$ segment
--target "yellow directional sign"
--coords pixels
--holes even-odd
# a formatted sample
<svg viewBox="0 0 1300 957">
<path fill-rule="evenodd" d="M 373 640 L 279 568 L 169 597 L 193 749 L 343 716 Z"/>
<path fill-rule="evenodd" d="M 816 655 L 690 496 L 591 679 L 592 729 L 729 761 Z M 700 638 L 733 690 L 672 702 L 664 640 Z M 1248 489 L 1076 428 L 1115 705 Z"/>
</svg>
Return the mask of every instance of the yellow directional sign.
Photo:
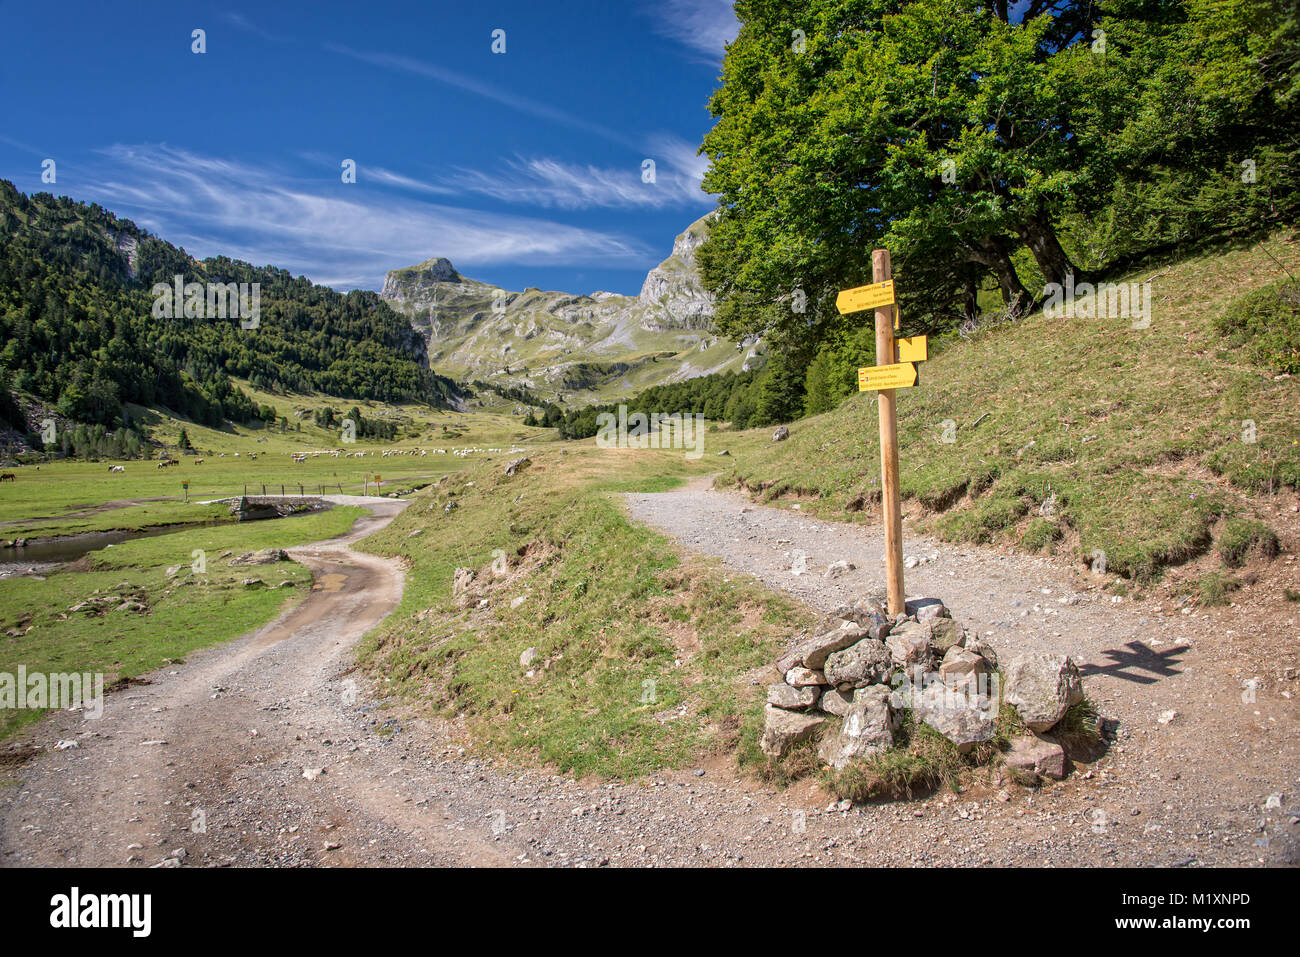
<svg viewBox="0 0 1300 957">
<path fill-rule="evenodd" d="M 912 387 L 917 379 L 916 366 L 911 362 L 902 362 L 897 364 L 859 368 L 859 391 L 886 390 Z"/>
<path fill-rule="evenodd" d="M 895 300 L 893 279 L 881 282 L 841 291 L 837 294 L 836 305 L 841 315 L 893 304 Z"/>
<path fill-rule="evenodd" d="M 898 362 L 911 362 L 926 361 L 928 357 L 927 336 L 916 336 L 908 338 L 899 338 L 895 339 L 897 357 Z"/>
</svg>

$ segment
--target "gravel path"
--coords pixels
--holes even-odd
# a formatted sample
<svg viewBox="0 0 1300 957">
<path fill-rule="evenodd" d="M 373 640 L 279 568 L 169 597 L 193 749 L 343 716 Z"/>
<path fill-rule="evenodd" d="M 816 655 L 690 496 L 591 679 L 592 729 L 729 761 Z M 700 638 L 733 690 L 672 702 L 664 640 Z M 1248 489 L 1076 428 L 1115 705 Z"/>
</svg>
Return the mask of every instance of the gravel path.
<svg viewBox="0 0 1300 957">
<path fill-rule="evenodd" d="M 1106 716 L 1120 719 L 1120 740 L 1099 763 L 1039 792 L 1016 789 L 838 809 L 811 781 L 780 791 L 737 776 L 726 760 L 628 783 L 583 780 L 510 769 L 465 753 L 436 723 L 391 709 L 378 710 L 364 682 L 350 673 L 353 644 L 400 600 L 403 572 L 398 564 L 347 548 L 394 516 L 405 503 L 370 499 L 371 514 L 343 538 L 289 551 L 315 573 L 314 592 L 292 612 L 252 635 L 202 652 L 108 698 L 101 721 L 54 713 L 35 728 L 36 757 L 0 768 L 14 782 L 0 789 L 0 864 L 177 866 L 270 865 L 735 865 L 1234 864 L 1295 862 L 1297 752 L 1293 703 L 1265 690 L 1249 708 L 1225 676 L 1242 654 L 1216 655 L 1226 640 L 1223 620 L 1162 616 L 1099 600 L 1048 562 L 908 540 L 908 552 L 938 557 L 909 573 L 909 590 L 938 594 L 1006 654 L 1025 647 L 1061 647 L 1104 670 L 1086 681 Z M 741 498 L 695 486 L 670 493 L 628 496 L 631 514 L 676 536 L 686 548 L 712 555 L 822 609 L 863 590 L 871 578 L 864 571 L 830 582 L 819 571 L 838 557 L 874 571 L 881 550 L 873 529 L 814 521 L 787 509 L 754 508 Z M 790 574 L 795 549 L 807 554 L 808 573 Z M 1163 726 L 1155 716 L 1171 707 L 1179 716 Z M 1079 604 L 1058 605 L 1056 598 L 1083 593 Z M 1282 793 L 1281 808 L 1262 808 L 1273 793 Z M 1134 659 L 1116 668 L 1112 649 Z"/>
</svg>

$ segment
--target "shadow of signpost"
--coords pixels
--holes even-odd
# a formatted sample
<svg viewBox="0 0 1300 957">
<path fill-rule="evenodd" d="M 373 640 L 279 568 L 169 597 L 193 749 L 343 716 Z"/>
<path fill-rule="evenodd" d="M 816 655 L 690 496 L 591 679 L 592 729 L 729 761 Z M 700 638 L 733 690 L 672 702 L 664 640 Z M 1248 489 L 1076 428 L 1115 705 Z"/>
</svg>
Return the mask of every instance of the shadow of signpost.
<svg viewBox="0 0 1300 957">
<path fill-rule="evenodd" d="M 1125 644 L 1125 649 L 1112 649 L 1102 652 L 1111 662 L 1103 665 L 1091 664 L 1080 665 L 1080 673 L 1084 676 L 1103 674 L 1141 684 L 1150 684 L 1162 678 L 1178 674 L 1179 659 L 1189 648 L 1184 645 L 1157 652 L 1137 640 Z"/>
</svg>

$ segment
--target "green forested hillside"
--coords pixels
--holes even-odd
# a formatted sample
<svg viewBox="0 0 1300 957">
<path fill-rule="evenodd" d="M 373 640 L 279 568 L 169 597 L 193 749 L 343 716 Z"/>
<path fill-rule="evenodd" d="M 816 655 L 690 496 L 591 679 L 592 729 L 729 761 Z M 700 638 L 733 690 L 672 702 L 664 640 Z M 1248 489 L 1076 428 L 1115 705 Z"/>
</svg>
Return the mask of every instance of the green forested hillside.
<svg viewBox="0 0 1300 957">
<path fill-rule="evenodd" d="M 345 398 L 427 401 L 443 407 L 454 394 L 453 382 L 428 370 L 423 341 L 406 320 L 370 292 L 339 293 L 273 267 L 258 267 L 221 257 L 200 261 L 102 208 L 41 193 L 28 197 L 0 180 L 0 328 L 3 332 L 0 373 L 8 378 L 8 388 L 43 398 L 70 420 L 113 428 L 121 425 L 124 402 L 162 406 L 207 425 L 272 418 L 276 412 L 267 404 L 258 405 L 229 383 L 229 376 L 241 377 L 272 391 L 321 392 Z M 242 328 L 239 318 L 157 318 L 154 314 L 154 283 L 171 284 L 177 274 L 187 283 L 260 283 L 260 314 L 256 328 Z"/>
</svg>

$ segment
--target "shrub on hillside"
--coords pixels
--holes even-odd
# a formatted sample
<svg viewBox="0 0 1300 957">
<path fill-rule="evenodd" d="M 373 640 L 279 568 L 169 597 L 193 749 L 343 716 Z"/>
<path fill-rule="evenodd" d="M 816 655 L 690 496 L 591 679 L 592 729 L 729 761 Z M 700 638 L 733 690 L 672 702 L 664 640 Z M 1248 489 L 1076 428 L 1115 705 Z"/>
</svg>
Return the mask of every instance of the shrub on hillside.
<svg viewBox="0 0 1300 957">
<path fill-rule="evenodd" d="M 1276 371 L 1295 374 L 1300 373 L 1300 282 L 1288 279 L 1278 281 L 1234 300 L 1216 320 L 1216 327 L 1220 333 L 1229 336 L 1234 345 L 1244 346 L 1253 361 Z"/>
</svg>

